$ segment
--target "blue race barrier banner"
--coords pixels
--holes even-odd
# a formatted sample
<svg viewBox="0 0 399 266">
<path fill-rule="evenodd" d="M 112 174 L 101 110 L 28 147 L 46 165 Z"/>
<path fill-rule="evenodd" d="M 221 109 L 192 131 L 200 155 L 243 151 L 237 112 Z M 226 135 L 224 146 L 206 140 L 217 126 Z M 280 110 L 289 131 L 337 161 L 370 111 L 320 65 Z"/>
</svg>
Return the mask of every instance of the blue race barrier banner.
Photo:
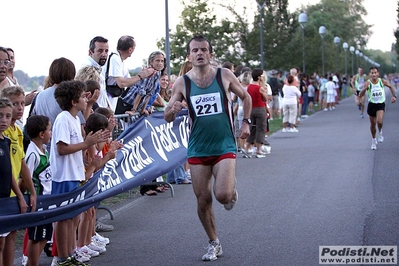
<svg viewBox="0 0 399 266">
<path fill-rule="evenodd" d="M 111 160 L 86 183 L 77 190 L 58 195 L 42 195 L 37 197 L 37 212 L 28 212 L 21 215 L 16 198 L 6 198 L 0 199 L 0 233 L 6 232 L 72 218 L 89 208 L 100 203 L 103 199 L 111 197 L 152 181 L 157 177 L 174 169 L 185 162 L 187 158 L 186 150 L 188 145 L 189 129 L 187 110 L 184 110 L 177 115 L 175 122 L 166 123 L 163 112 L 156 112 L 147 117 L 141 117 L 133 124 L 128 127 L 117 139 L 123 140 L 124 147 L 118 151 L 115 159 Z M 24 196 L 28 203 L 29 197 Z"/>
</svg>

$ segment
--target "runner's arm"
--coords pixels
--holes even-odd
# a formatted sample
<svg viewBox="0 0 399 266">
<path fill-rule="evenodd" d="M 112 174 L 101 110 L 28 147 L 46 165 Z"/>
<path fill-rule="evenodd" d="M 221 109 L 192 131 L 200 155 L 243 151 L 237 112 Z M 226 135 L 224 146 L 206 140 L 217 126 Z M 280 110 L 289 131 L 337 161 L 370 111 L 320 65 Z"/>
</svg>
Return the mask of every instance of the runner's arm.
<svg viewBox="0 0 399 266">
<path fill-rule="evenodd" d="M 355 81 L 355 77 L 357 76 L 353 76 L 350 81 L 352 88 L 353 92 L 357 91 L 356 90 L 355 83 L 354 85 Z"/>
<path fill-rule="evenodd" d="M 397 96 L 396 95 L 395 91 L 391 85 L 384 79 L 382 79 L 383 85 L 389 88 L 391 92 L 392 96 L 391 101 L 391 103 L 395 103 L 396 101 Z"/>
<path fill-rule="evenodd" d="M 172 89 L 172 94 L 169 102 L 167 107 L 165 108 L 164 115 L 164 119 L 168 122 L 172 122 L 176 117 L 176 113 L 180 112 L 182 110 L 183 106 L 182 101 L 185 97 L 184 90 L 185 88 L 184 79 L 183 77 L 179 77 L 175 82 Z"/>
<path fill-rule="evenodd" d="M 248 92 L 244 90 L 238 80 L 233 73 L 227 70 L 222 70 L 222 76 L 224 81 L 226 79 L 229 83 L 227 94 L 230 91 L 234 93 L 238 97 L 242 100 L 243 104 L 243 106 L 244 118 L 248 119 L 251 115 L 252 107 L 252 101 L 251 97 L 248 93 Z M 243 122 L 241 127 L 240 130 L 240 138 L 245 139 L 249 136 L 249 130 L 250 126 L 247 122 Z"/>
<path fill-rule="evenodd" d="M 362 89 L 359 94 L 359 97 L 363 97 L 366 91 L 369 86 L 369 81 L 366 81 L 364 84 Z"/>
</svg>

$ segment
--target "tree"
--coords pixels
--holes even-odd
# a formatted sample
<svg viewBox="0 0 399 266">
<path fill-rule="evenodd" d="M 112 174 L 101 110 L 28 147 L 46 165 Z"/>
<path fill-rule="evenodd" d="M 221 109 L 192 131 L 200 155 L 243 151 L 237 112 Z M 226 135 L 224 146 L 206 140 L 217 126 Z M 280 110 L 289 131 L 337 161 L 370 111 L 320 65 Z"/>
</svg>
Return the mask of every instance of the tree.
<svg viewBox="0 0 399 266">
<path fill-rule="evenodd" d="M 395 49 L 397 56 L 398 61 L 399 59 L 399 26 L 396 31 L 394 33 L 395 39 L 396 37 Z M 399 0 L 397 3 L 398 7 L 397 5 L 397 21 L 399 25 Z"/>
<path fill-rule="evenodd" d="M 300 49 L 297 44 L 298 40 L 294 37 L 298 24 L 294 18 L 294 16 L 288 12 L 288 0 L 267 0 L 263 1 L 258 1 L 259 6 L 265 3 L 265 8 L 259 11 L 264 13 L 263 27 L 264 31 L 264 51 L 265 69 L 288 69 L 296 65 L 294 63 L 295 59 L 300 53 Z M 256 14 L 254 20 L 253 29 L 248 36 L 248 43 L 246 46 L 247 52 L 251 55 L 253 60 L 259 60 L 260 52 L 260 14 Z"/>
<path fill-rule="evenodd" d="M 186 59 L 186 44 L 195 34 L 200 34 L 206 37 L 212 44 L 214 52 L 214 58 L 219 61 L 231 61 L 234 63 L 238 63 L 240 53 L 236 44 L 240 44 L 240 36 L 243 35 L 236 32 L 236 28 L 241 24 L 246 22 L 236 22 L 225 19 L 218 21 L 216 15 L 212 14 L 213 10 L 208 7 L 208 0 L 190 0 L 190 1 L 181 2 L 184 7 L 181 16 L 181 23 L 176 26 L 176 31 L 170 34 L 170 53 L 171 73 L 179 73 L 180 66 Z M 160 49 L 164 50 L 165 44 L 165 39 L 163 38 L 156 43 Z"/>
<path fill-rule="evenodd" d="M 338 53 L 339 68 L 339 72 L 344 73 L 344 52 L 342 48 L 342 43 L 347 42 L 349 46 L 353 45 L 357 49 L 364 50 L 371 33 L 370 29 L 371 25 L 366 24 L 362 17 L 368 14 L 363 5 L 363 0 L 321 0 L 321 2 L 315 5 L 309 5 L 303 8 L 303 12 L 307 13 L 308 17 L 308 22 L 305 29 L 306 47 L 306 67 L 309 73 L 312 71 L 318 71 L 321 73 L 322 64 L 321 59 L 321 38 L 318 33 L 319 26 L 324 26 L 328 29 L 324 38 L 325 50 L 325 67 L 326 71 L 336 71 L 336 57 Z M 333 41 L 335 36 L 340 37 L 341 41 L 337 48 Z"/>
<path fill-rule="evenodd" d="M 316 5 L 303 6 L 291 14 L 288 10 L 288 0 L 257 0 L 259 4 L 265 3 L 265 8 L 263 9 L 264 49 L 265 68 L 286 70 L 296 66 L 301 66 L 302 57 L 301 53 L 302 43 L 301 29 L 298 20 L 298 15 L 303 12 L 308 15 L 308 22 L 305 29 L 305 53 L 306 69 L 308 73 L 315 71 L 321 72 L 322 65 L 321 58 L 321 39 L 318 33 L 319 27 L 323 25 L 327 28 L 327 33 L 324 38 L 325 48 L 325 62 L 326 70 L 335 70 L 337 54 L 340 64 L 339 72 L 344 72 L 344 55 L 341 43 L 346 42 L 365 52 L 364 50 L 371 32 L 371 25 L 367 25 L 361 17 L 368 14 L 363 6 L 363 0 L 322 0 Z M 249 24 L 245 8 L 239 12 L 234 3 L 227 5 L 220 5 L 229 11 L 230 17 L 225 18 L 219 13 L 217 17 L 208 5 L 208 0 L 190 0 L 181 3 L 184 7 L 181 16 L 181 23 L 176 26 L 176 30 L 170 34 L 170 43 L 171 73 L 178 73 L 181 65 L 186 59 L 186 45 L 190 38 L 198 32 L 208 38 L 213 45 L 215 58 L 220 62 L 229 61 L 236 65 L 243 64 L 252 68 L 260 65 L 260 12 L 254 14 L 253 25 Z M 336 47 L 333 42 L 334 36 L 339 36 L 341 40 L 340 46 Z M 164 38 L 157 42 L 159 49 L 165 49 Z"/>
</svg>

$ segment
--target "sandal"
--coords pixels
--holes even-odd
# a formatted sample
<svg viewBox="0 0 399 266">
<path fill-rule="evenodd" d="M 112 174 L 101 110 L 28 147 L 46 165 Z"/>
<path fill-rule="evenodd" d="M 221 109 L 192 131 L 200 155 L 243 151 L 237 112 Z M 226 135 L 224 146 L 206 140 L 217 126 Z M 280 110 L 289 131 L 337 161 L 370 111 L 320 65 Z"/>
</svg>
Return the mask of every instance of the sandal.
<svg viewBox="0 0 399 266">
<path fill-rule="evenodd" d="M 158 186 L 155 190 L 156 192 L 163 193 L 165 191 L 164 187 L 160 186 Z"/>
<path fill-rule="evenodd" d="M 187 179 L 188 180 L 185 180 L 181 182 L 178 183 L 180 184 L 192 184 L 192 182 L 191 181 Z"/>
<path fill-rule="evenodd" d="M 152 190 L 150 190 L 146 191 L 143 195 L 151 196 L 155 196 L 158 194 L 156 192 Z"/>
<path fill-rule="evenodd" d="M 52 243 L 45 243 L 47 244 L 43 247 L 45 248 L 43 249 L 47 256 L 48 257 L 53 257 L 52 254 Z"/>
</svg>

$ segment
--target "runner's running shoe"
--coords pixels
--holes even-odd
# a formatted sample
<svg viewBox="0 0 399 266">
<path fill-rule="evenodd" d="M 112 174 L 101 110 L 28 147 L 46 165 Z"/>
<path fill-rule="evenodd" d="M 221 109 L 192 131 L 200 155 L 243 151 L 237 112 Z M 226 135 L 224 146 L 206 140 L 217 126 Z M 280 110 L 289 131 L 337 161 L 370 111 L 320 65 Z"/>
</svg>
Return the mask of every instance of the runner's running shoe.
<svg viewBox="0 0 399 266">
<path fill-rule="evenodd" d="M 220 243 L 214 243 L 214 241 L 212 242 L 210 242 L 207 248 L 208 250 L 208 251 L 204 256 L 203 254 L 202 260 L 205 261 L 212 261 L 216 260 L 218 256 L 222 255 L 223 251 L 222 252 L 222 247 Z"/>
<path fill-rule="evenodd" d="M 227 210 L 229 210 L 233 209 L 234 206 L 238 199 L 238 194 L 237 190 L 235 190 L 235 194 L 232 199 L 230 203 L 224 204 L 224 208 Z"/>
<path fill-rule="evenodd" d="M 376 139 L 372 139 L 371 151 L 372 150 L 376 150 L 377 148 L 377 140 Z"/>
</svg>

